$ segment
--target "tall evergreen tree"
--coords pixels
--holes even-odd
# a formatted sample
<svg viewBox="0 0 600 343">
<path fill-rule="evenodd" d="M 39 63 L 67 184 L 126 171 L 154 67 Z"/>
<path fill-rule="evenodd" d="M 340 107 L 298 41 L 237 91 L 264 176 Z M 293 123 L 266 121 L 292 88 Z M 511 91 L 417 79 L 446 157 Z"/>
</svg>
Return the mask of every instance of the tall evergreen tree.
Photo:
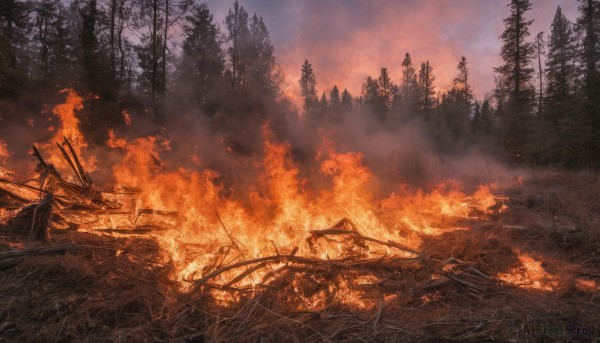
<svg viewBox="0 0 600 343">
<path fill-rule="evenodd" d="M 248 12 L 235 0 L 233 8 L 229 10 L 228 14 L 225 19 L 225 24 L 227 31 L 226 37 L 229 44 L 227 51 L 230 65 L 230 87 L 235 88 L 241 87 L 244 88 L 248 87 L 248 72 L 250 61 L 250 57 L 253 53 L 253 45 L 251 33 L 249 27 Z"/>
<path fill-rule="evenodd" d="M 538 77 L 539 81 L 538 94 L 538 113 L 541 113 L 543 108 L 543 97 L 544 87 L 543 85 L 544 73 L 542 69 L 542 61 L 541 56 L 545 54 L 544 50 L 545 44 L 543 37 L 544 32 L 539 32 L 536 37 L 536 52 L 538 60 Z"/>
<path fill-rule="evenodd" d="M 579 121 L 574 110 L 576 91 L 577 69 L 577 40 L 572 25 L 563 14 L 560 7 L 558 7 L 551 25 L 551 31 L 548 42 L 548 50 L 545 68 L 546 84 L 544 106 L 539 127 L 540 131 L 535 137 L 540 141 L 538 148 L 541 162 L 551 163 L 574 164 L 578 154 L 577 149 L 581 146 L 578 142 L 579 138 L 574 134 Z"/>
<path fill-rule="evenodd" d="M 505 29 L 500 37 L 503 43 L 500 55 L 505 63 L 495 69 L 499 77 L 500 87 L 506 91 L 508 96 L 508 106 L 502 114 L 503 124 L 503 141 L 513 159 L 522 159 L 528 147 L 527 139 L 530 134 L 529 130 L 532 106 L 535 93 L 532 83 L 534 72 L 532 61 L 535 55 L 535 45 L 525 40 L 530 36 L 529 27 L 533 21 L 525 19 L 525 13 L 532 8 L 530 0 L 511 0 L 509 4 L 510 10 L 510 15 L 504 19 Z"/>
<path fill-rule="evenodd" d="M 436 102 L 435 93 L 435 84 L 434 86 L 435 77 L 433 74 L 433 69 L 428 60 L 427 62 L 421 64 L 421 67 L 419 73 L 418 86 L 419 84 L 419 109 L 423 112 L 425 121 L 428 121 L 432 115 L 432 111 L 435 107 Z"/>
<path fill-rule="evenodd" d="M 380 84 L 378 79 L 374 79 L 369 75 L 362 87 L 362 96 L 365 106 L 382 121 L 386 120 L 385 119 L 386 111 L 386 106 L 383 98 L 382 97 L 382 92 Z"/>
<path fill-rule="evenodd" d="M 82 56 L 80 64 L 81 71 L 80 80 L 86 90 L 99 95 L 104 98 L 112 98 L 114 95 L 114 89 L 107 80 L 108 72 L 98 40 L 98 34 L 96 28 L 97 22 L 100 15 L 97 6 L 96 0 L 90 0 L 81 12 L 82 27 L 79 37 L 79 41 Z"/>
<path fill-rule="evenodd" d="M 406 53 L 404 59 L 402 63 L 402 77 L 401 98 L 404 106 L 407 111 L 411 112 L 415 111 L 418 107 L 418 95 L 419 91 L 418 86 L 416 71 L 409 53 Z"/>
<path fill-rule="evenodd" d="M 271 43 L 270 39 L 269 32 L 262 18 L 254 14 L 250 23 L 250 32 L 252 40 L 254 57 L 251 62 L 252 80 L 253 88 L 258 90 L 262 93 L 267 92 L 272 94 L 277 91 L 277 85 L 273 82 L 272 77 L 273 70 L 275 66 L 274 48 Z"/>
<path fill-rule="evenodd" d="M 179 84 L 183 86 L 184 91 L 182 95 L 194 98 L 203 109 L 212 111 L 217 100 L 215 92 L 219 91 L 224 70 L 224 58 L 219 39 L 220 33 L 218 27 L 213 21 L 213 16 L 205 3 L 194 7 L 190 15 L 186 17 L 187 23 L 183 27 L 185 38 L 183 42 L 181 59 L 177 71 L 177 79 Z"/>
<path fill-rule="evenodd" d="M 348 91 L 347 89 L 344 89 L 341 96 L 340 108 L 342 112 L 350 112 L 353 108 L 353 99 L 351 95 Z"/>
<path fill-rule="evenodd" d="M 600 87 L 600 73 L 598 69 L 600 61 L 600 0 L 580 0 L 579 10 L 581 15 L 578 21 L 578 27 L 583 36 L 583 48 L 582 61 L 584 65 L 584 94 L 589 99 L 593 98 Z"/>
<path fill-rule="evenodd" d="M 557 105 L 561 102 L 567 100 L 575 95 L 576 88 L 577 66 L 577 40 L 571 24 L 563 14 L 560 7 L 558 7 L 551 25 L 551 32 L 548 43 L 548 53 L 545 70 L 547 83 L 546 88 L 546 95 L 547 101 L 552 103 L 547 107 L 551 108 Z"/>
<path fill-rule="evenodd" d="M 336 85 L 335 84 L 330 93 L 330 101 L 329 99 L 330 104 L 330 108 L 334 111 L 338 111 L 341 103 L 340 93 Z"/>
<path fill-rule="evenodd" d="M 579 8 L 580 16 L 577 22 L 577 28 L 583 39 L 582 50 L 580 58 L 582 66 L 582 76 L 583 82 L 582 93 L 582 97 L 578 107 L 579 116 L 581 121 L 578 134 L 582 143 L 581 152 L 580 164 L 600 166 L 600 135 L 598 135 L 600 128 L 600 17 L 600 0 L 579 0 L 580 4 Z"/>
<path fill-rule="evenodd" d="M 299 81 L 300 88 L 305 112 L 307 119 L 311 116 L 316 103 L 318 102 L 316 86 L 316 77 L 312 67 L 308 60 L 305 60 L 301 70 L 301 75 Z"/>
<path fill-rule="evenodd" d="M 327 114 L 329 107 L 328 100 L 326 96 L 325 92 L 323 92 L 319 102 L 319 109 L 318 109 L 320 113 L 320 119 L 324 119 Z"/>
<path fill-rule="evenodd" d="M 469 73 L 467 60 L 465 56 L 462 56 L 457 66 L 458 74 L 453 81 L 453 86 L 457 89 L 457 94 L 462 102 L 465 104 L 467 111 L 470 111 L 473 99 L 473 91 L 471 86 L 469 82 Z"/>
<path fill-rule="evenodd" d="M 393 102 L 394 88 L 395 86 L 391 80 L 387 68 L 381 68 L 379 79 L 378 77 L 379 94 L 385 110 L 390 110 Z"/>
</svg>

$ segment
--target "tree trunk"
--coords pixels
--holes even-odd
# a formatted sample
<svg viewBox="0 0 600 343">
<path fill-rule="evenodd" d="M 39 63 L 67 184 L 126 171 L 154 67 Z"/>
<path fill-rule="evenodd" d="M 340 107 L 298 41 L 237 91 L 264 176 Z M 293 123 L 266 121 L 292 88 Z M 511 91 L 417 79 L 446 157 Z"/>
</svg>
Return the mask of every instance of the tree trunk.
<svg viewBox="0 0 600 343">
<path fill-rule="evenodd" d="M 120 54 L 119 80 L 120 83 L 122 83 L 124 79 L 125 59 L 125 54 L 123 46 L 123 38 L 124 22 L 125 22 L 123 9 L 125 0 L 121 0 L 119 8 L 119 27 L 117 35 L 118 46 Z"/>
<path fill-rule="evenodd" d="M 540 115 L 542 111 L 543 99 L 543 76 L 541 60 L 542 38 L 542 32 L 540 32 L 537 37 L 538 62 L 539 78 L 539 91 L 538 108 L 538 112 Z"/>
<path fill-rule="evenodd" d="M 116 86 L 116 68 L 115 45 L 115 22 L 116 12 L 117 0 L 112 0 L 111 4 L 110 15 L 110 64 L 111 68 L 110 72 L 111 82 Z"/>
<path fill-rule="evenodd" d="M 164 32 L 163 43 L 162 66 L 162 81 L 161 94 L 165 95 L 164 94 L 166 89 L 166 65 L 167 43 L 167 38 L 169 22 L 169 0 L 165 0 L 165 19 Z"/>
<path fill-rule="evenodd" d="M 153 104 L 156 100 L 157 82 L 157 17 L 158 3 L 157 5 L 158 0 L 153 0 L 153 16 L 152 39 L 152 83 L 152 100 Z"/>
</svg>

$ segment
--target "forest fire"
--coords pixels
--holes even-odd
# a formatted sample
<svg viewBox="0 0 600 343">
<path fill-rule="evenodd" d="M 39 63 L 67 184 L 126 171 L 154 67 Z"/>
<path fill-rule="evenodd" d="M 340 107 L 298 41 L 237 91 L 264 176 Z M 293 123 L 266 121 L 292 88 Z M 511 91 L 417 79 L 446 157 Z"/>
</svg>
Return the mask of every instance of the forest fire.
<svg viewBox="0 0 600 343">
<path fill-rule="evenodd" d="M 260 174 L 256 184 L 247 195 L 236 198 L 223 198 L 218 172 L 213 170 L 189 170 L 180 167 L 168 168 L 161 163 L 160 154 L 169 150 L 169 141 L 157 136 L 126 140 L 109 131 L 108 148 L 122 150 L 122 160 L 113 166 L 115 188 L 103 197 L 119 208 L 119 213 L 96 214 L 98 220 L 88 224 L 84 220 L 70 219 L 79 224 L 79 230 L 90 231 L 111 229 L 114 235 L 127 234 L 127 230 L 148 228 L 147 235 L 156 238 L 160 244 L 164 260 L 174 264 L 173 277 L 185 287 L 186 283 L 205 274 L 218 260 L 231 262 L 293 252 L 298 256 L 326 259 L 361 258 L 375 258 L 385 256 L 404 256 L 413 254 L 395 247 L 366 241 L 357 247 L 343 239 L 334 239 L 315 233 L 330 228 L 339 229 L 333 235 L 364 235 L 383 242 L 393 242 L 416 251 L 421 247 L 420 235 L 437 235 L 450 230 L 462 229 L 454 222 L 484 213 L 497 202 L 487 185 L 482 185 L 472 196 L 461 192 L 456 181 L 450 186 L 438 185 L 429 194 L 420 190 L 412 192 L 402 183 L 386 197 L 378 198 L 368 184 L 374 178 L 360 153 L 339 153 L 334 150 L 331 142 L 326 143 L 318 161 L 318 173 L 328 178 L 328 186 L 314 188 L 300 173 L 292 158 L 290 144 L 276 140 L 266 123 L 263 127 L 263 158 L 257 163 Z M 73 148 L 74 156 L 85 156 L 87 144 L 79 129 L 75 113 L 82 108 L 82 99 L 74 90 L 65 90 L 66 102 L 55 107 L 53 113 L 60 117 L 61 125 L 50 142 L 64 147 L 62 136 Z M 70 170 L 82 175 L 64 155 L 64 149 L 51 149 L 53 144 L 40 144 L 52 165 L 65 174 Z M 250 277 L 231 282 L 237 276 L 233 270 L 229 275 L 220 275 L 224 283 L 240 287 L 261 281 L 267 271 L 257 271 Z M 88 170 L 92 165 L 79 158 L 83 168 Z"/>
<path fill-rule="evenodd" d="M 240 1 L 148 0 L 5 0 L 0 6 L 0 342 L 300 342 L 591 341 L 600 336 L 600 154 L 598 109 L 600 105 L 600 0 L 567 1 L 509 0 L 505 3 L 414 1 L 345 2 L 341 1 Z"/>
</svg>

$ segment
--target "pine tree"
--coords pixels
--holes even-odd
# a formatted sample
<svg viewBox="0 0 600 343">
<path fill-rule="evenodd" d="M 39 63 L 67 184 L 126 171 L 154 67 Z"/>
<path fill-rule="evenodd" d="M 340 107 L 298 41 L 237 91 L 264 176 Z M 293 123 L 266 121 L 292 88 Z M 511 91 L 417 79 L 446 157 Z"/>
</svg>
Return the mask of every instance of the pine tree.
<svg viewBox="0 0 600 343">
<path fill-rule="evenodd" d="M 275 65 L 274 48 L 271 43 L 269 33 L 262 17 L 258 17 L 255 13 L 250 24 L 250 32 L 253 44 L 252 51 L 254 56 L 250 62 L 251 64 L 253 89 L 255 89 L 262 93 L 266 92 L 272 95 L 277 91 L 276 86 L 271 77 Z"/>
<path fill-rule="evenodd" d="M 341 103 L 340 93 L 336 85 L 335 84 L 330 93 L 330 97 L 329 104 L 330 108 L 334 111 L 338 111 Z"/>
<path fill-rule="evenodd" d="M 498 80 L 500 88 L 506 91 L 508 98 L 508 103 L 502 114 L 503 124 L 503 141 L 510 155 L 516 160 L 522 159 L 527 153 L 531 114 L 535 91 L 532 83 L 534 72 L 532 61 L 535 55 L 535 44 L 525 41 L 529 35 L 529 27 L 534 20 L 525 20 L 525 13 L 532 8 L 530 0 L 511 0 L 509 5 L 510 9 L 510 15 L 504 19 L 505 29 L 500 37 L 503 43 L 500 55 L 505 63 L 495 69 L 499 76 Z"/>
<path fill-rule="evenodd" d="M 328 101 L 325 92 L 323 92 L 319 102 L 319 111 L 321 115 L 321 118 L 324 118 L 326 115 L 329 108 L 328 103 Z"/>
<path fill-rule="evenodd" d="M 468 113 L 469 112 L 472 104 L 473 98 L 473 91 L 471 86 L 469 82 L 469 73 L 467 64 L 467 60 L 464 55 L 459 62 L 457 68 L 458 74 L 453 81 L 453 86 L 456 88 L 460 101 L 464 102 Z"/>
<path fill-rule="evenodd" d="M 536 50 L 538 61 L 538 77 L 539 81 L 538 94 L 538 114 L 542 113 L 543 105 L 543 97 L 544 87 L 543 85 L 544 73 L 542 70 L 541 56 L 545 54 L 544 48 L 545 44 L 543 37 L 544 32 L 539 32 L 536 37 Z"/>
<path fill-rule="evenodd" d="M 378 77 L 379 94 L 385 110 L 390 110 L 392 105 L 393 99 L 394 89 L 394 85 L 389 75 L 387 68 L 381 68 L 379 79 Z"/>
<path fill-rule="evenodd" d="M 210 12 L 206 4 L 201 4 L 193 8 L 191 14 L 186 17 L 187 23 L 183 28 L 185 34 L 185 38 L 183 42 L 181 60 L 178 66 L 177 75 L 178 82 L 185 91 L 184 96 L 189 96 L 196 99 L 199 105 L 206 110 L 208 106 L 216 101 L 214 93 L 220 88 L 220 84 L 224 69 L 224 59 L 219 40 L 220 33 L 218 27 L 213 21 L 213 16 Z"/>
<path fill-rule="evenodd" d="M 316 77 L 311 65 L 306 59 L 301 70 L 301 76 L 299 80 L 299 83 L 305 111 L 306 117 L 309 118 L 312 114 L 313 108 L 315 104 L 318 100 L 317 98 L 316 81 Z"/>
<path fill-rule="evenodd" d="M 419 93 L 417 81 L 417 77 L 415 69 L 413 65 L 411 57 L 409 53 L 406 53 L 404 59 L 402 63 L 402 79 L 401 96 L 402 102 L 406 110 L 410 112 L 415 112 L 418 107 L 418 93 Z"/>
<path fill-rule="evenodd" d="M 344 89 L 341 96 L 340 108 L 342 112 L 348 112 L 352 111 L 353 107 L 353 99 L 351 95 L 347 90 L 348 89 Z"/>
<path fill-rule="evenodd" d="M 80 82 L 85 86 L 86 90 L 99 95 L 104 98 L 112 98 L 114 95 L 114 89 L 110 85 L 107 78 L 107 69 L 105 68 L 104 61 L 97 37 L 96 26 L 99 16 L 96 0 L 90 0 L 81 12 L 82 28 L 79 36 L 79 40 L 82 56 L 80 64 L 81 71 Z"/>
<path fill-rule="evenodd" d="M 583 48 L 582 61 L 584 65 L 584 94 L 589 99 L 593 98 L 599 90 L 600 76 L 599 68 L 600 58 L 600 0 L 578 0 L 581 2 L 579 9 L 581 15 L 578 21 L 578 28 L 583 36 Z"/>
<path fill-rule="evenodd" d="M 600 16 L 600 0 L 579 0 L 580 4 L 579 8 L 580 16 L 577 22 L 577 28 L 579 33 L 583 39 L 580 59 L 582 67 L 582 73 L 583 85 L 580 99 L 578 109 L 580 121 L 580 127 L 577 136 L 583 144 L 577 150 L 581 151 L 578 164 L 600 166 L 600 133 Z"/>
<path fill-rule="evenodd" d="M 427 62 L 421 64 L 421 67 L 419 73 L 418 86 L 419 84 L 419 108 L 424 114 L 424 119 L 428 122 L 432 114 L 432 111 L 435 107 L 436 100 L 435 95 L 435 86 L 434 84 L 435 78 L 433 74 L 433 69 L 428 60 Z"/>
<path fill-rule="evenodd" d="M 140 44 L 135 46 L 136 57 L 137 57 L 140 70 L 137 79 L 138 87 L 140 91 L 145 97 L 151 101 L 153 106 L 157 106 L 156 92 L 163 87 L 163 80 L 157 76 L 162 75 L 160 67 L 162 66 L 160 55 L 154 55 L 154 48 L 159 52 L 162 48 L 162 37 L 157 34 L 157 42 L 155 47 L 152 43 L 152 36 L 147 35 L 142 37 Z M 160 58 L 157 60 L 154 58 Z"/>
<path fill-rule="evenodd" d="M 386 111 L 386 107 L 383 98 L 381 97 L 382 91 L 378 80 L 374 79 L 369 75 L 362 87 L 362 95 L 363 101 L 370 111 L 378 117 L 381 121 L 385 120 Z"/>
<path fill-rule="evenodd" d="M 250 57 L 254 52 L 254 47 L 248 21 L 248 13 L 236 0 L 233 5 L 233 9 L 230 9 L 225 19 L 225 24 L 227 31 L 226 37 L 229 45 L 227 50 L 231 69 L 230 70 L 231 77 L 230 86 L 234 88 L 240 87 L 244 88 L 249 87 L 248 72 L 250 61 Z"/>
<path fill-rule="evenodd" d="M 577 67 L 576 63 L 577 55 L 577 40 L 571 24 L 563 14 L 560 7 L 558 7 L 553 21 L 551 25 L 551 32 L 548 43 L 548 54 L 545 71 L 547 83 L 546 90 L 546 100 L 551 103 L 549 109 L 561 102 L 573 97 L 576 90 L 576 79 Z"/>
<path fill-rule="evenodd" d="M 530 111 L 531 101 L 533 97 L 533 90 L 531 83 L 534 74 L 534 70 L 531 63 L 535 55 L 535 44 L 525 41 L 530 34 L 529 27 L 534 20 L 526 20 L 524 16 L 527 11 L 531 9 L 531 5 L 530 0 L 511 0 L 510 7 L 510 16 L 504 19 L 505 30 L 501 36 L 503 44 L 500 54 L 505 63 L 501 66 L 495 69 L 500 76 L 502 81 L 511 93 L 511 104 L 514 110 L 521 112 L 526 112 Z"/>
</svg>

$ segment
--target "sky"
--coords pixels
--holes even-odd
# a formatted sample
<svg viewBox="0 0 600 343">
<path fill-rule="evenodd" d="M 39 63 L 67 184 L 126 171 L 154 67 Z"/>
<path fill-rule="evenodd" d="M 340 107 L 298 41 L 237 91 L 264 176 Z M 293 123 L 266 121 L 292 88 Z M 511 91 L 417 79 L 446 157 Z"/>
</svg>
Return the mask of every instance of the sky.
<svg viewBox="0 0 600 343">
<path fill-rule="evenodd" d="M 270 0 L 239 0 L 240 4 L 251 14 L 262 16 L 269 30 L 278 63 L 282 66 L 286 81 L 283 92 L 295 99 L 299 94 L 298 82 L 301 66 L 306 58 L 311 63 L 316 75 L 319 95 L 324 91 L 328 94 L 335 84 L 342 90 L 346 87 L 354 97 L 360 94 L 361 86 L 369 75 L 378 77 L 381 67 L 387 67 L 393 81 L 400 83 L 401 64 L 406 52 L 410 53 L 416 66 L 428 60 L 433 67 L 438 91 L 445 91 L 449 89 L 456 74 L 456 66 L 462 55 L 466 56 L 476 97 L 480 99 L 495 86 L 493 68 L 501 64 L 499 53 L 501 45 L 499 37 L 503 30 L 503 19 L 509 14 L 508 1 L 502 0 Z M 572 21 L 576 20 L 578 2 L 574 0 L 532 0 L 532 10 L 526 13 L 526 18 L 535 20 L 530 29 L 532 42 L 538 32 L 543 31 L 548 34 L 556 9 L 559 4 L 568 19 Z M 216 21 L 224 29 L 223 20 L 234 1 L 208 0 L 208 5 Z"/>
</svg>

